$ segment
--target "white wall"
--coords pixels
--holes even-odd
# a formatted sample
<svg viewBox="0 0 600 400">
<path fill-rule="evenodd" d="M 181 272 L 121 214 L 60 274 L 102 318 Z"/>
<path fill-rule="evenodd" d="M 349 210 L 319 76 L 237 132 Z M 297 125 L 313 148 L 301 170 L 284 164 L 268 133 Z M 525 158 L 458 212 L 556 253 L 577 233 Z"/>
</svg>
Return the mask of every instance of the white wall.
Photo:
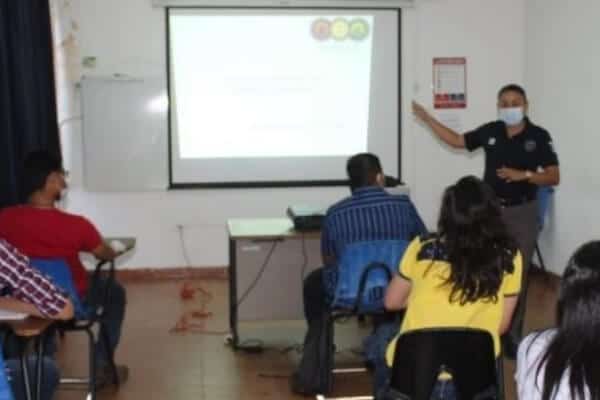
<svg viewBox="0 0 600 400">
<path fill-rule="evenodd" d="M 420 0 L 416 9 L 406 11 L 404 20 L 403 79 L 403 164 L 404 178 L 410 184 L 413 198 L 430 227 L 434 229 L 443 189 L 465 174 L 483 175 L 483 156 L 481 152 L 470 154 L 453 150 L 443 144 L 428 130 L 415 121 L 410 114 L 410 103 L 413 97 L 432 109 L 432 58 L 437 57 L 463 56 L 467 58 L 467 109 L 448 112 L 459 117 L 462 131 L 467 131 L 496 118 L 496 94 L 500 87 L 511 82 L 522 83 L 524 76 L 524 0 Z M 437 116 L 449 113 L 443 112 Z"/>
<path fill-rule="evenodd" d="M 600 238 L 600 215 L 597 208 L 600 203 L 600 189 L 598 153 L 600 142 L 597 119 L 599 102 L 597 97 L 600 92 L 600 80 L 597 75 L 600 70 L 600 54 L 598 50 L 600 3 L 596 0 L 563 1 L 559 0 L 527 0 L 527 33 L 526 81 L 530 98 L 532 119 L 548 129 L 553 137 L 561 166 L 561 183 L 557 190 L 550 216 L 550 223 L 543 235 L 542 250 L 547 259 L 548 266 L 558 273 L 562 273 L 569 257 L 577 247 L 587 241 Z"/>
<path fill-rule="evenodd" d="M 432 57 L 445 56 L 466 56 L 468 64 L 468 109 L 456 112 L 465 128 L 471 128 L 495 117 L 495 94 L 499 87 L 508 82 L 522 82 L 524 77 L 524 0 L 421 0 L 417 9 L 406 11 L 403 20 L 403 178 L 411 187 L 413 198 L 428 225 L 434 226 L 441 192 L 446 185 L 467 173 L 481 175 L 483 157 L 455 154 L 435 140 L 431 134 L 416 124 L 410 114 L 410 100 L 414 97 L 431 106 Z M 90 216 L 105 235 L 135 235 L 138 239 L 138 250 L 128 262 L 129 267 L 171 267 L 184 265 L 176 225 L 181 224 L 186 227 L 186 240 L 192 264 L 196 266 L 215 266 L 228 264 L 225 222 L 228 217 L 282 216 L 287 205 L 293 202 L 326 206 L 347 193 L 347 189 L 341 188 L 222 190 L 207 190 L 155 193 L 88 193 L 81 189 L 82 164 L 81 131 L 79 122 L 75 121 L 63 134 L 63 145 L 72 178 L 72 190 L 67 205 L 70 210 Z M 97 67 L 83 73 L 103 75 L 123 72 L 135 76 L 165 74 L 165 19 L 163 10 L 150 8 L 150 0 L 81 0 L 77 10 L 80 28 L 78 37 L 81 56 L 97 56 Z"/>
</svg>

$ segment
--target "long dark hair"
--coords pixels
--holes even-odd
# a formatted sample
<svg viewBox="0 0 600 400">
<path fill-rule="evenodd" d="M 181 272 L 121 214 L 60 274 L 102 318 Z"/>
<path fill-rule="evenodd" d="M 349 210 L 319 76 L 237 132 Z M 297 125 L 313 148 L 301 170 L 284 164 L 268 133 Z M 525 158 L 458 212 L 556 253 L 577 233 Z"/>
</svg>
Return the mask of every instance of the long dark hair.
<svg viewBox="0 0 600 400">
<path fill-rule="evenodd" d="M 498 300 L 498 293 L 505 272 L 512 273 L 514 268 L 513 261 L 516 254 L 516 245 L 508 233 L 505 225 L 501 218 L 500 206 L 491 187 L 474 176 L 467 176 L 446 189 L 443 198 L 438 225 L 438 232 L 451 267 L 450 274 L 445 283 L 451 285 L 450 302 L 459 301 L 461 305 L 483 299 L 495 302 Z"/>
<path fill-rule="evenodd" d="M 571 258 L 563 275 L 556 311 L 558 329 L 556 335 L 552 339 L 538 366 L 537 375 L 541 374 L 541 368 L 545 365 L 542 396 L 542 400 L 550 400 L 558 387 L 565 372 L 568 368 L 570 372 L 569 380 L 570 398 L 584 399 L 587 386 L 591 400 L 600 400 L 600 241 L 594 241 L 581 246 Z"/>
</svg>

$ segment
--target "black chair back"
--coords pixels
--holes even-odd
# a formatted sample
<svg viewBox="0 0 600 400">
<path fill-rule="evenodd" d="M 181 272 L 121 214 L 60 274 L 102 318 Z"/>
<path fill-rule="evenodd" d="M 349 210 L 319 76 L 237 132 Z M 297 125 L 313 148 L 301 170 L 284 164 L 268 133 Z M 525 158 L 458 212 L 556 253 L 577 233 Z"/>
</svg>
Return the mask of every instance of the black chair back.
<svg viewBox="0 0 600 400">
<path fill-rule="evenodd" d="M 502 394 L 496 369 L 496 361 L 493 338 L 489 332 L 476 329 L 437 328 L 411 331 L 401 335 L 397 342 L 390 386 L 398 398 L 416 400 L 429 400 L 440 371 L 445 370 L 451 373 L 459 400 L 471 400 L 498 399 Z"/>
</svg>

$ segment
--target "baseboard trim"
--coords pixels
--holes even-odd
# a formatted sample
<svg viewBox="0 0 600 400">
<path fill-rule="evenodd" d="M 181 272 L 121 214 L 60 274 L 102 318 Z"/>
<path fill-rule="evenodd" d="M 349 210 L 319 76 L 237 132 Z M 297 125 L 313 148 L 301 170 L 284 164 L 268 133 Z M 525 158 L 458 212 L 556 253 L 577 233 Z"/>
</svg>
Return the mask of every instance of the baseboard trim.
<svg viewBox="0 0 600 400">
<path fill-rule="evenodd" d="M 155 268 L 117 269 L 116 274 L 117 279 L 122 282 L 147 282 L 170 281 L 201 279 L 218 280 L 228 280 L 228 267 L 222 267 L 187 267 L 165 268 Z"/>
</svg>

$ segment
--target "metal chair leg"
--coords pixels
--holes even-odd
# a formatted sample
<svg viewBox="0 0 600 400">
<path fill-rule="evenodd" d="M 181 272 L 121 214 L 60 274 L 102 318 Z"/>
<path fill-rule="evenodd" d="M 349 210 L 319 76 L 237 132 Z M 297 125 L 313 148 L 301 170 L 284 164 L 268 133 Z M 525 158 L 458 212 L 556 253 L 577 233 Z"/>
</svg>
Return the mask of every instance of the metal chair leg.
<svg viewBox="0 0 600 400">
<path fill-rule="evenodd" d="M 545 272 L 546 270 L 545 264 L 542 256 L 541 251 L 539 247 L 539 245 L 536 241 L 535 251 L 539 261 L 540 265 L 540 269 Z"/>
<path fill-rule="evenodd" d="M 28 368 L 27 357 L 26 353 L 27 341 L 23 340 L 21 351 L 20 359 L 21 363 L 21 372 L 23 380 L 23 384 L 25 393 L 26 400 L 32 400 L 32 395 Z"/>
<path fill-rule="evenodd" d="M 496 363 L 497 374 L 498 386 L 498 399 L 500 400 L 504 400 L 505 398 L 505 390 L 504 373 L 504 369 L 503 356 L 501 355 L 497 358 Z"/>
<path fill-rule="evenodd" d="M 42 398 L 41 394 L 43 379 L 43 368 L 44 346 L 44 342 L 46 338 L 46 335 L 40 335 L 37 340 L 38 341 L 37 346 L 37 355 L 36 366 L 37 370 L 36 377 L 37 380 L 36 385 L 36 397 L 35 395 L 36 400 L 40 400 Z"/>
<path fill-rule="evenodd" d="M 91 400 L 96 400 L 96 342 L 94 332 L 89 328 L 85 330 L 88 336 L 89 342 L 89 384 L 88 382 L 89 389 L 89 393 L 88 398 Z"/>
</svg>

